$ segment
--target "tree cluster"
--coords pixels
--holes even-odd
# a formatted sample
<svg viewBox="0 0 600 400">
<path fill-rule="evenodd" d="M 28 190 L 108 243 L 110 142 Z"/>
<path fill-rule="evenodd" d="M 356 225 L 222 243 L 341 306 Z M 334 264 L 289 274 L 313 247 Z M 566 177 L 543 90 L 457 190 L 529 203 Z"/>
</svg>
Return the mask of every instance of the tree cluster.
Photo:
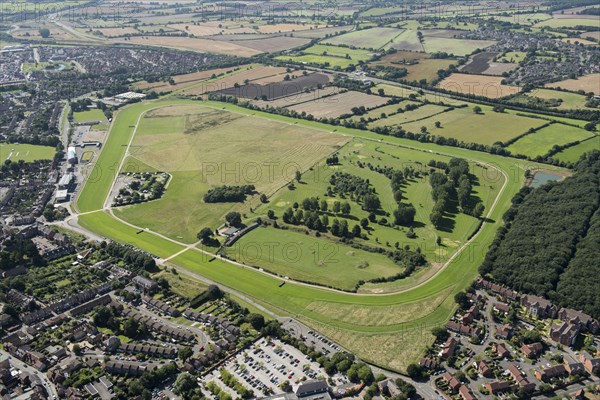
<svg viewBox="0 0 600 400">
<path fill-rule="evenodd" d="M 599 238 L 598 215 L 600 192 L 600 151 L 593 151 L 584 156 L 575 167 L 575 174 L 561 182 L 552 182 L 533 190 L 522 190 L 513 199 L 513 206 L 504 214 L 505 225 L 498 232 L 480 268 L 481 274 L 490 274 L 498 281 L 518 291 L 547 297 L 558 305 L 581 309 L 596 317 L 600 317 L 600 293 L 597 289 L 600 269 L 596 256 Z"/>
<path fill-rule="evenodd" d="M 241 202 L 245 201 L 247 195 L 253 194 L 255 190 L 255 186 L 251 185 L 231 186 L 224 185 L 210 189 L 204 196 L 204 201 L 208 203 L 235 202 Z"/>
</svg>

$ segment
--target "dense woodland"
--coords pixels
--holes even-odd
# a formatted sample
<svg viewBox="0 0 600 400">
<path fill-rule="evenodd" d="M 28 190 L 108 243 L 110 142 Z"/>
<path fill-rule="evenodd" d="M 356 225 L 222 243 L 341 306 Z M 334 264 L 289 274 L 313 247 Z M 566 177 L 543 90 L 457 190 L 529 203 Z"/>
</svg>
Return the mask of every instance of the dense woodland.
<svg viewBox="0 0 600 400">
<path fill-rule="evenodd" d="M 506 225 L 500 229 L 480 269 L 481 274 L 489 274 L 494 280 L 506 284 L 518 291 L 547 297 L 558 305 L 579 309 L 600 318 L 600 293 L 599 289 L 600 263 L 596 254 L 600 240 L 600 151 L 594 151 L 583 157 L 576 165 L 574 175 L 559 183 L 550 183 L 533 190 L 524 189 L 513 198 L 513 205 L 504 216 Z"/>
</svg>

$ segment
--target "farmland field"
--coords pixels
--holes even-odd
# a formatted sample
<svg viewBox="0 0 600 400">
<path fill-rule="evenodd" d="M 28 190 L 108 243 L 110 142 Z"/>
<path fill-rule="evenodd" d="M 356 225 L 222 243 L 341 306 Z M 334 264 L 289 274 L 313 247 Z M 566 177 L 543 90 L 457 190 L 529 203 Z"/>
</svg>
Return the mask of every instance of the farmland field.
<svg viewBox="0 0 600 400">
<path fill-rule="evenodd" d="M 459 108 L 422 120 L 402 125 L 405 130 L 415 133 L 419 132 L 421 127 L 425 126 L 430 134 L 453 138 L 466 143 L 477 143 L 489 145 L 499 142 L 505 142 L 526 133 L 530 129 L 544 125 L 548 121 L 503 113 L 497 113 L 487 109 L 481 114 L 475 114 L 471 107 Z M 441 122 L 441 128 L 435 128 L 435 122 Z"/>
<path fill-rule="evenodd" d="M 386 46 L 386 48 L 390 48 L 407 51 L 415 51 L 417 52 L 424 51 L 423 45 L 421 43 L 418 38 L 416 30 L 407 29 L 391 40 Z"/>
<path fill-rule="evenodd" d="M 479 49 L 484 49 L 496 43 L 492 41 L 480 40 L 455 39 L 451 38 L 429 37 L 425 36 L 424 48 L 427 53 L 444 52 L 458 56 L 462 56 L 470 54 Z"/>
<path fill-rule="evenodd" d="M 533 158 L 537 156 L 542 156 L 549 152 L 554 145 L 563 145 L 577 141 L 582 141 L 591 138 L 593 134 L 583 129 L 556 123 L 521 138 L 506 148 L 513 154 L 519 154 L 528 156 Z"/>
<path fill-rule="evenodd" d="M 533 26 L 539 27 L 562 28 L 573 28 L 580 25 L 595 28 L 600 28 L 600 21 L 599 17 L 594 18 L 559 18 L 549 19 L 538 23 Z"/>
<path fill-rule="evenodd" d="M 565 162 L 574 162 L 578 161 L 582 154 L 594 150 L 600 150 L 600 136 L 595 136 L 588 140 L 582 142 L 574 146 L 568 148 L 554 155 L 553 158 L 555 158 Z"/>
<path fill-rule="evenodd" d="M 377 27 L 375 28 L 365 29 L 344 34 L 343 35 L 327 39 L 324 42 L 328 44 L 354 46 L 359 48 L 372 49 L 378 49 L 383 47 L 403 32 L 402 30 L 391 28 L 381 28 Z"/>
<path fill-rule="evenodd" d="M 365 61 L 371 58 L 371 54 L 368 50 L 356 49 L 351 49 L 342 47 L 327 45 L 317 44 L 301 51 L 307 54 L 322 55 L 327 54 L 325 55 L 346 58 L 347 55 L 351 60 L 356 62 L 361 60 Z"/>
<path fill-rule="evenodd" d="M 24 144 L 4 143 L 0 143 L 0 162 L 3 163 L 7 160 L 15 162 L 22 160 L 28 162 L 39 160 L 52 160 L 56 151 L 54 147 Z"/>
<path fill-rule="evenodd" d="M 364 106 L 368 109 L 375 108 L 387 103 L 388 98 L 357 92 L 349 91 L 325 98 L 320 102 L 309 102 L 293 105 L 286 108 L 296 111 L 300 113 L 304 112 L 308 114 L 312 115 L 316 118 L 334 118 L 351 113 L 351 108 L 356 107 Z M 327 106 L 323 107 L 325 103 Z"/>
<path fill-rule="evenodd" d="M 412 111 L 396 114 L 369 124 L 369 128 L 373 128 L 383 126 L 395 126 L 402 125 L 409 122 L 421 120 L 444 112 L 449 108 L 431 104 L 426 104 Z"/>
<path fill-rule="evenodd" d="M 581 109 L 585 108 L 586 101 L 586 97 L 580 94 L 570 92 L 566 92 L 554 90 L 544 89 L 535 89 L 526 95 L 547 100 L 558 99 L 562 100 L 560 104 L 557 108 L 560 109 Z"/>
<path fill-rule="evenodd" d="M 424 159 L 430 159 L 433 152 L 436 157 L 461 157 L 474 160 L 482 165 L 482 186 L 496 188 L 498 201 L 486 211 L 488 218 L 472 247 L 468 246 L 468 257 L 456 257 L 433 277 L 425 281 L 418 287 L 406 287 L 402 292 L 375 296 L 356 296 L 298 284 L 289 280 L 281 287 L 281 280 L 247 267 L 231 264 L 219 259 L 209 263 L 208 256 L 192 249 L 187 250 L 169 260 L 171 264 L 199 277 L 204 277 L 247 297 L 281 315 L 292 315 L 313 328 L 318 329 L 363 359 L 399 371 L 405 371 L 407 365 L 420 357 L 425 348 L 433 342 L 430 328 L 444 324 L 455 310 L 454 294 L 466 288 L 477 275 L 477 268 L 486 252 L 478 250 L 487 248 L 493 239 L 512 197 L 522 186 L 524 169 L 537 167 L 535 163 L 525 163 L 519 160 L 484 153 L 391 137 L 383 137 L 370 132 L 337 127 L 338 133 L 363 138 L 374 145 L 378 142 L 400 149 L 410 148 Z M 149 231 L 136 235 L 136 230 L 102 212 L 79 216 L 79 221 L 89 229 L 119 241 L 134 244 L 145 250 L 167 257 L 175 255 L 182 247 Z M 170 104 L 186 105 L 185 101 L 146 102 L 133 105 L 119 112 L 109 138 L 96 165 L 100 168 L 118 163 L 125 153 L 122 143 L 127 143 L 133 131 L 126 127 L 133 125 L 142 111 Z M 228 104 L 207 102 L 201 104 L 230 110 L 253 119 L 266 119 L 286 124 L 294 124 L 305 131 L 310 128 L 326 133 L 331 131 L 331 126 L 303 120 L 298 120 L 246 110 Z M 102 178 L 88 181 L 82 191 L 78 203 L 80 208 L 98 209 L 103 204 L 115 175 L 103 179 L 107 174 L 103 174 Z"/>
<path fill-rule="evenodd" d="M 358 65 L 358 60 L 347 59 L 343 57 L 337 57 L 320 55 L 312 54 L 307 54 L 305 55 L 296 55 L 292 56 L 284 55 L 276 57 L 277 60 L 286 61 L 296 64 L 309 64 L 322 65 L 333 68 L 337 67 L 343 69 L 347 68 L 351 65 Z"/>
<path fill-rule="evenodd" d="M 592 92 L 597 95 L 600 95 L 600 73 L 596 73 L 579 77 L 576 79 L 569 79 L 562 81 L 551 83 L 545 85 L 546 87 L 555 88 L 561 88 L 565 90 L 574 91 L 583 90 L 587 93 Z"/>
<path fill-rule="evenodd" d="M 142 45 L 168 47 L 178 49 L 205 52 L 212 52 L 220 54 L 235 54 L 242 57 L 248 57 L 262 53 L 262 51 L 257 50 L 230 42 L 210 40 L 210 39 L 183 37 L 173 36 L 135 36 L 128 38 L 127 43 L 133 43 Z M 123 43 L 124 39 L 110 39 L 114 43 Z"/>
<path fill-rule="evenodd" d="M 500 98 L 520 92 L 520 87 L 505 85 L 501 83 L 503 77 L 454 73 L 439 83 L 438 87 L 463 94 L 481 96 L 487 97 L 493 99 Z"/>
</svg>

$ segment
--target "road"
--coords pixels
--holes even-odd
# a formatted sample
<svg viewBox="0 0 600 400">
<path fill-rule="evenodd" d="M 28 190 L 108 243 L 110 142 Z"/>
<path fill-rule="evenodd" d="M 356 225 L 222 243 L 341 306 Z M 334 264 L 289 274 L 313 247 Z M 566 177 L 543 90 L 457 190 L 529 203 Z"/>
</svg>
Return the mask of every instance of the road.
<svg viewBox="0 0 600 400">
<path fill-rule="evenodd" d="M 49 395 L 49 398 L 53 398 L 58 399 L 58 394 L 56 389 L 54 385 L 48 378 L 45 374 L 36 369 L 20 360 L 14 357 L 4 350 L 0 349 L 0 354 L 1 354 L 10 358 L 10 362 L 12 366 L 29 373 L 33 377 L 37 377 L 39 379 Z"/>
</svg>

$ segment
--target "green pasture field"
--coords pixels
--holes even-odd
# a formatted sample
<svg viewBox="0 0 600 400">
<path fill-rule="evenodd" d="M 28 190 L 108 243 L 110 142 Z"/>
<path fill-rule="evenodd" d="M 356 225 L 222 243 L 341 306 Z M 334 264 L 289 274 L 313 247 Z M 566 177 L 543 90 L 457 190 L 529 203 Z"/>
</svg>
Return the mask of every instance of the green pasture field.
<svg viewBox="0 0 600 400">
<path fill-rule="evenodd" d="M 600 28 L 600 17 L 594 19 L 574 18 L 556 18 L 550 19 L 533 25 L 537 27 L 562 28 L 573 28 L 577 26 L 588 26 L 594 28 Z"/>
<path fill-rule="evenodd" d="M 325 39 L 324 42 L 328 44 L 337 45 L 345 45 L 368 49 L 379 49 L 383 47 L 403 32 L 404 31 L 394 28 L 377 27 L 377 28 L 364 29 L 347 33 L 331 38 Z"/>
<path fill-rule="evenodd" d="M 30 162 L 38 160 L 52 160 L 56 152 L 55 147 L 26 144 L 0 143 L 0 162 L 4 163 L 7 159 L 16 162 L 22 160 L 26 162 Z"/>
<path fill-rule="evenodd" d="M 368 125 L 371 128 L 386 126 L 399 126 L 411 122 L 427 118 L 443 112 L 449 108 L 432 104 L 426 104 L 414 110 L 393 115 L 373 122 Z"/>
<path fill-rule="evenodd" d="M 305 54 L 322 55 L 326 52 L 328 56 L 332 56 L 345 58 L 347 54 L 350 58 L 350 59 L 356 62 L 361 60 L 366 61 L 372 57 L 372 53 L 366 50 L 360 49 L 353 49 L 335 46 L 318 44 L 301 51 Z"/>
<path fill-rule="evenodd" d="M 519 155 L 525 155 L 531 157 L 542 156 L 548 153 L 554 145 L 563 145 L 577 141 L 582 141 L 590 138 L 594 135 L 592 133 L 583 129 L 556 123 L 521 138 L 506 148 L 512 153 L 510 154 Z"/>
<path fill-rule="evenodd" d="M 235 210 L 245 213 L 259 204 L 258 195 L 249 197 L 246 203 L 202 203 L 203 196 L 212 186 L 254 184 L 258 192 L 270 195 L 293 179 L 296 170 L 305 171 L 348 141 L 336 134 L 301 128 L 294 124 L 285 124 L 266 119 L 205 107 L 199 103 L 195 106 L 168 107 L 147 113 L 140 122 L 138 131 L 132 143 L 130 154 L 143 165 L 137 165 L 138 170 L 146 165 L 155 170 L 170 173 L 172 177 L 168 189 L 159 201 L 139 204 L 120 208 L 115 211 L 118 216 L 135 225 L 147 227 L 175 239 L 188 243 L 197 241 L 196 234 L 204 226 L 215 228 L 224 222 L 222 218 L 228 211 Z"/>
<path fill-rule="evenodd" d="M 324 65 L 333 68 L 338 67 L 344 69 L 352 65 L 357 65 L 358 61 L 341 57 L 325 56 L 320 55 L 306 54 L 308 55 L 284 56 L 279 56 L 274 58 L 281 61 L 285 61 L 296 64 L 309 64 Z"/>
<path fill-rule="evenodd" d="M 386 49 L 391 48 L 395 48 L 400 50 L 419 51 L 424 51 L 423 45 L 422 45 L 417 36 L 416 30 L 410 29 L 406 29 L 398 35 L 389 41 L 385 47 Z"/>
<path fill-rule="evenodd" d="M 419 133 L 422 126 L 426 126 L 430 134 L 452 138 L 469 143 L 479 143 L 489 145 L 499 141 L 504 142 L 526 133 L 529 129 L 541 126 L 548 122 L 544 120 L 518 116 L 507 113 L 497 113 L 483 107 L 483 114 L 475 114 L 470 106 L 465 108 L 457 108 L 451 111 L 436 115 L 426 119 L 402 125 L 405 130 L 415 133 Z M 442 124 L 440 128 L 435 127 L 436 120 Z"/>
<path fill-rule="evenodd" d="M 93 121 L 102 121 L 106 120 L 105 114 L 99 109 L 91 109 L 87 111 L 78 112 L 74 112 L 73 115 L 74 121 L 77 123 L 83 123 Z"/>
<path fill-rule="evenodd" d="M 560 91 L 548 89 L 534 89 L 533 91 L 527 94 L 527 96 L 537 97 L 538 98 L 547 100 L 556 99 L 560 99 L 563 101 L 557 109 L 584 109 L 586 104 L 587 100 L 585 96 L 577 93 L 567 92 Z"/>
<path fill-rule="evenodd" d="M 369 280 L 375 278 L 392 276 L 403 271 L 403 267 L 396 264 L 390 259 L 384 255 L 356 249 L 344 244 L 289 230 L 277 230 L 273 228 L 258 228 L 246 235 L 230 248 L 226 248 L 226 254 L 236 260 L 249 265 L 257 265 L 281 276 L 288 276 L 293 279 L 303 281 L 312 282 L 345 290 L 352 290 L 360 280 Z"/>
<path fill-rule="evenodd" d="M 477 275 L 477 269 L 502 220 L 501 216 L 510 205 L 510 200 L 523 184 L 525 170 L 543 166 L 531 162 L 461 149 L 379 135 L 366 131 L 337 127 L 334 132 L 361 138 L 365 140 L 423 152 L 425 157 L 462 157 L 481 164 L 489 164 L 486 170 L 486 184 L 500 187 L 495 206 L 486 211 L 488 219 L 474 241 L 437 274 L 420 285 L 395 294 L 358 296 L 297 284 L 290 281 L 280 287 L 282 279 L 259 273 L 253 269 L 232 264 L 218 259 L 208 263 L 208 256 L 194 250 L 188 250 L 170 260 L 173 264 L 190 272 L 219 283 L 223 287 L 231 289 L 282 315 L 294 316 L 315 329 L 319 329 L 365 360 L 402 372 L 408 364 L 417 360 L 432 342 L 431 327 L 444 325 L 455 309 L 454 294 L 470 285 Z M 181 246 L 148 232 L 139 234 L 103 212 L 80 216 L 90 231 L 111 233 L 116 240 L 133 244 L 147 251 L 176 254 Z M 299 120 L 243 109 L 229 104 L 205 102 L 206 105 L 305 127 L 331 132 L 333 127 L 318 122 Z M 114 175 L 109 179 L 98 179 L 86 183 L 79 202 L 95 209 L 98 204 L 103 205 Z M 135 121 L 143 111 L 157 106 L 158 102 L 142 102 L 120 111 L 110 135 L 120 131 L 115 126 L 129 126 L 129 121 Z M 111 161 L 105 154 L 110 154 L 117 164 L 126 152 L 118 152 L 124 136 L 131 136 L 131 131 L 126 130 L 115 140 L 108 139 L 98 163 Z M 356 318 L 348 320 L 348 313 L 356 313 Z M 556 167 L 542 165 L 552 170 Z"/>
<path fill-rule="evenodd" d="M 552 157 L 558 159 L 561 161 L 570 162 L 574 162 L 578 161 L 583 154 L 590 151 L 600 149 L 600 136 L 595 136 L 588 140 L 582 142 L 576 145 L 563 150 Z"/>
<path fill-rule="evenodd" d="M 445 52 L 459 56 L 464 56 L 472 53 L 478 49 L 484 49 L 494 44 L 494 41 L 480 40 L 473 40 L 449 38 L 429 37 L 425 36 L 424 47 L 426 52 L 430 53 L 441 52 Z"/>
<path fill-rule="evenodd" d="M 385 115 L 396 113 L 399 109 L 403 109 L 409 104 L 418 104 L 420 103 L 405 100 L 397 104 L 384 105 L 384 106 L 369 110 L 366 114 L 360 116 L 356 115 L 348 118 L 350 120 L 358 122 L 362 119 L 368 120 L 369 118 L 376 119 L 380 119 L 382 113 L 387 114 Z"/>
</svg>

